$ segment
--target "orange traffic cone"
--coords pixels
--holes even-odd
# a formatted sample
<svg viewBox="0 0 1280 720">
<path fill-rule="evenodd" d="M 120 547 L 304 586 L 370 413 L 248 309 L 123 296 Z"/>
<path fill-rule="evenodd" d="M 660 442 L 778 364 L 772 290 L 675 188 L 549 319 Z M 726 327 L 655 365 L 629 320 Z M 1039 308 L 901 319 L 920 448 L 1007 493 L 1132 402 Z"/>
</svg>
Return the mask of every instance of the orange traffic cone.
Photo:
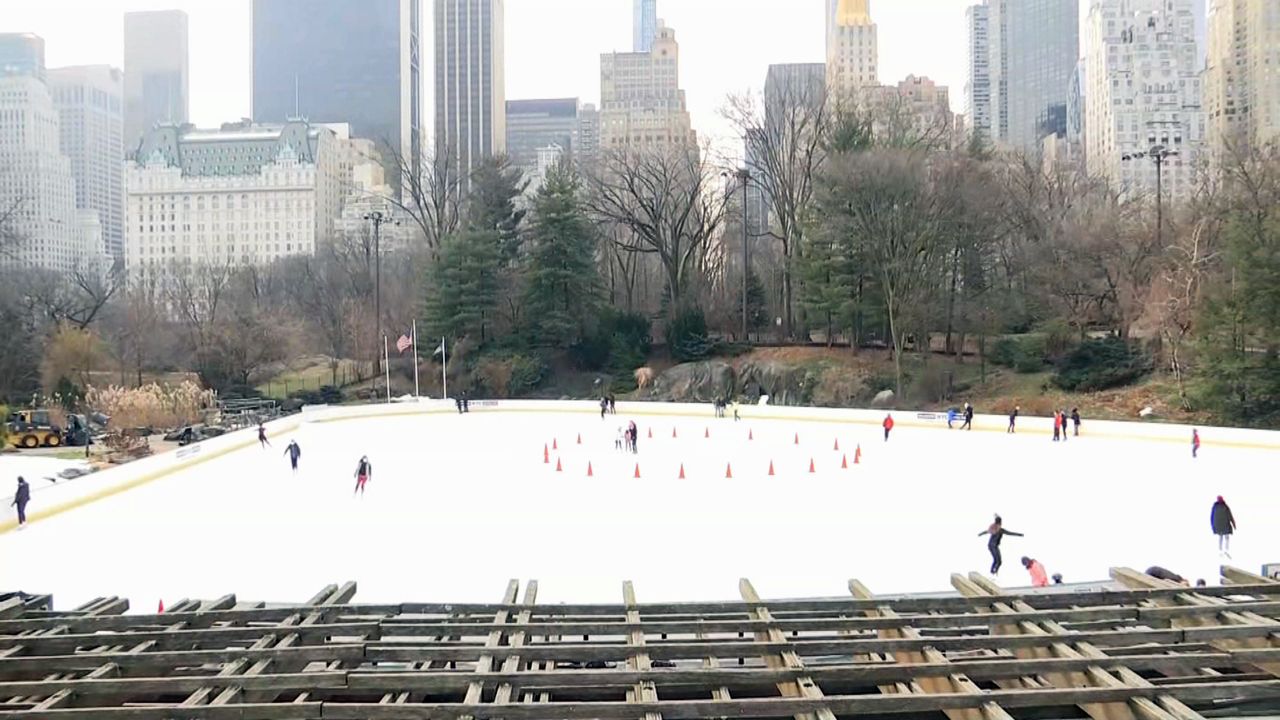
<svg viewBox="0 0 1280 720">
<path fill-rule="evenodd" d="M 854 462 L 854 464 L 860 464 L 861 454 L 862 456 L 861 450 L 860 443 L 856 448 Z"/>
<path fill-rule="evenodd" d="M 770 461 L 769 466 L 768 474 L 770 477 L 775 476 L 775 470 L 774 465 L 772 461 Z"/>
<path fill-rule="evenodd" d="M 838 451 L 840 450 L 838 438 L 837 438 L 834 443 L 834 447 L 833 449 L 834 451 Z"/>
<path fill-rule="evenodd" d="M 580 445 L 582 444 L 582 440 L 580 432 L 577 436 L 577 444 Z"/>
<path fill-rule="evenodd" d="M 753 436 L 753 430 L 749 429 L 749 435 L 748 439 L 749 441 L 754 439 Z"/>
<path fill-rule="evenodd" d="M 558 451 L 558 447 L 557 440 L 553 438 L 553 442 L 551 448 L 553 449 L 557 449 Z"/>
<path fill-rule="evenodd" d="M 548 447 L 544 442 L 544 464 L 549 464 L 549 451 Z"/>
<path fill-rule="evenodd" d="M 795 436 L 794 440 L 794 444 L 797 445 L 799 444 L 798 433 L 796 433 Z"/>
<path fill-rule="evenodd" d="M 684 480 L 686 478 L 685 469 L 682 463 L 680 466 L 678 479 Z"/>
<path fill-rule="evenodd" d="M 710 437 L 709 432 L 709 427 L 704 430 L 704 438 L 708 438 Z"/>
<path fill-rule="evenodd" d="M 816 472 L 814 460 L 811 458 L 810 464 L 809 467 L 809 472 L 810 474 L 814 474 Z"/>
<path fill-rule="evenodd" d="M 634 475 L 633 477 L 637 479 L 641 478 L 640 468 L 639 467 L 638 462 L 635 467 Z"/>
<path fill-rule="evenodd" d="M 848 466 L 847 455 L 842 455 L 842 458 L 841 469 L 848 469 Z"/>
<path fill-rule="evenodd" d="M 587 477 L 593 477 L 594 475 L 593 471 L 593 467 L 590 461 L 589 462 L 587 472 Z"/>
<path fill-rule="evenodd" d="M 158 604 L 158 608 L 157 613 L 162 615 L 165 611 L 164 603 L 162 599 L 160 599 Z"/>
<path fill-rule="evenodd" d="M 672 430 L 672 437 L 673 439 L 677 438 L 677 431 L 675 427 L 673 427 Z"/>
<path fill-rule="evenodd" d="M 726 471 L 726 476 L 725 474 L 726 479 L 732 479 L 733 477 L 732 473 L 731 464 L 727 464 Z"/>
<path fill-rule="evenodd" d="M 563 472 L 561 461 L 559 457 L 558 456 L 555 471 L 558 472 Z"/>
<path fill-rule="evenodd" d="M 653 436 L 652 432 L 652 428 L 649 428 L 647 432 L 647 437 L 651 440 Z"/>
</svg>

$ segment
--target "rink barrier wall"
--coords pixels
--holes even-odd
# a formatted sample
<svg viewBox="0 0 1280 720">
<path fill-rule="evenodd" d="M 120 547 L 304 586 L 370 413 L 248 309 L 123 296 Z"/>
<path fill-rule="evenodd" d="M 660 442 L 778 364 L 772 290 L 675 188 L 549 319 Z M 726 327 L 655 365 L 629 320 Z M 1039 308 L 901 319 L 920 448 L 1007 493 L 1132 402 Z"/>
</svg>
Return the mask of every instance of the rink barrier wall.
<svg viewBox="0 0 1280 720">
<path fill-rule="evenodd" d="M 58 485 L 39 487 L 33 483 L 29 522 L 37 522 L 144 485 L 257 444 L 256 428 L 248 428 L 165 453 L 155 455 Z M 879 428 L 886 414 L 893 414 L 896 433 L 904 429 L 946 430 L 946 413 L 740 405 L 742 421 L 780 421 L 854 425 Z M 457 411 L 452 401 L 426 400 L 362 406 L 307 406 L 301 413 L 267 424 L 269 438 L 293 433 L 304 424 L 431 415 L 453 415 Z M 1085 420 L 1082 424 L 1082 438 L 1132 442 L 1190 443 L 1192 427 L 1183 425 Z M 471 412 L 512 414 L 517 413 L 599 415 L 599 401 L 472 400 Z M 1280 451 L 1280 432 L 1231 428 L 1199 427 L 1203 451 L 1218 448 Z M 622 402 L 619 415 L 629 417 L 663 417 L 715 419 L 711 404 Z M 1019 416 L 1017 434 L 1052 437 L 1052 418 Z M 1005 433 L 1008 422 L 1007 415 L 975 415 L 973 431 Z M 17 528 L 16 510 L 7 504 L 0 522 L 0 534 Z M 733 422 L 731 409 L 721 422 Z M 957 421 L 953 432 L 962 432 Z"/>
</svg>

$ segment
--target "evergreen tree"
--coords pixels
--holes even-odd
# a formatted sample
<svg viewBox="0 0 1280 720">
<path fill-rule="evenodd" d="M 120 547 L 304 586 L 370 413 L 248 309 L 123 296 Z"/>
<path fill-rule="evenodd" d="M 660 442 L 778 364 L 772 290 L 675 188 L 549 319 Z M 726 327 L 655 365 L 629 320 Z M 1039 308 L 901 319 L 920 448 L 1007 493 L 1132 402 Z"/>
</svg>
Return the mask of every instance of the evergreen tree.
<svg viewBox="0 0 1280 720">
<path fill-rule="evenodd" d="M 518 255 L 520 247 L 520 226 L 526 211 L 517 208 L 515 202 L 526 188 L 521 171 L 512 167 L 506 155 L 486 158 L 473 173 L 467 201 L 467 210 L 464 224 L 467 230 L 495 233 L 499 240 L 500 257 L 505 266 L 514 263 Z"/>
<path fill-rule="evenodd" d="M 587 329 L 587 322 L 597 308 L 601 286 L 595 261 L 595 234 L 579 203 L 580 180 L 570 167 L 562 164 L 549 172 L 533 203 L 532 220 L 528 234 L 529 246 L 524 269 L 524 294 L 528 333 L 536 345 L 565 347 L 580 340 Z"/>
<path fill-rule="evenodd" d="M 482 342 L 488 338 L 489 328 L 498 299 L 499 286 L 497 272 L 500 259 L 500 237 L 496 232 L 469 230 L 447 237 L 442 246 L 439 260 L 429 269 L 425 305 L 427 327 L 431 337 L 477 337 Z"/>
</svg>

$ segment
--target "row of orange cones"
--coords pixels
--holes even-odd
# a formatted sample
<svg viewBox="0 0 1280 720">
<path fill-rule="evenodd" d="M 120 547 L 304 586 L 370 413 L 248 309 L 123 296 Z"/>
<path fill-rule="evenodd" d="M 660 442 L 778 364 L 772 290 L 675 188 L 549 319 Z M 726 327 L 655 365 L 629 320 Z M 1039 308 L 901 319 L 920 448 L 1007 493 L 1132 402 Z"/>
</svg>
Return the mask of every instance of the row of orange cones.
<svg viewBox="0 0 1280 720">
<path fill-rule="evenodd" d="M 856 449 L 853 464 L 860 464 L 861 456 L 860 444 Z M 847 455 L 842 455 L 841 469 L 848 469 L 849 465 Z M 731 463 L 726 466 L 725 478 L 729 479 L 733 478 Z M 686 479 L 686 475 L 683 463 L 681 463 L 679 472 L 678 479 Z M 555 472 L 564 472 L 561 460 L 557 457 Z M 811 458 L 808 472 L 812 474 L 816 473 L 815 461 Z M 589 460 L 587 472 L 587 477 L 594 477 L 593 465 Z M 641 478 L 640 465 L 636 463 L 633 478 Z M 770 461 L 768 472 L 768 476 L 775 476 L 774 462 Z M 549 462 L 549 459 L 544 458 L 544 462 Z"/>
<path fill-rule="evenodd" d="M 558 442 L 554 437 L 550 449 L 558 449 Z M 834 443 L 834 451 L 840 451 L 838 437 Z M 709 427 L 704 430 L 704 438 L 710 438 Z M 794 437 L 794 444 L 799 446 L 799 438 L 797 432 Z M 581 445 L 583 440 L 579 432 L 576 444 Z M 672 428 L 672 437 L 676 439 L 677 435 L 676 428 Z M 748 440 L 753 440 L 753 430 L 749 430 L 749 435 Z M 653 435 L 651 427 L 648 431 L 648 437 L 651 439 Z M 544 457 L 548 454 L 548 448 L 544 445 Z"/>
</svg>

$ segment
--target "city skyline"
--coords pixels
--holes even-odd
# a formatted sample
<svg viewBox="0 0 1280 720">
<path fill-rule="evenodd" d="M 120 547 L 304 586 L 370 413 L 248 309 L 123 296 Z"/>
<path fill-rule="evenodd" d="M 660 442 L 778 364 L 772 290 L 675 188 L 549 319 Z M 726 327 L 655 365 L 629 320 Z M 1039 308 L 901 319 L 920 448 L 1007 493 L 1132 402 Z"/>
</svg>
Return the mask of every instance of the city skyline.
<svg viewBox="0 0 1280 720">
<path fill-rule="evenodd" d="M 123 55 L 118 31 L 125 11 L 178 8 L 190 16 L 191 72 L 191 121 L 205 128 L 252 115 L 252 3 L 248 0 L 104 0 L 87 8 L 73 0 L 50 0 L 35 7 L 12 8 L 0 30 L 34 32 L 46 38 L 49 67 L 77 64 L 120 64 Z M 726 94 L 761 90 L 769 64 L 819 62 L 825 60 L 824 0 L 806 0 L 798 11 L 782 12 L 776 0 L 701 0 L 667 0 L 658 4 L 658 16 L 679 32 L 683 57 L 681 77 L 696 130 L 721 145 L 741 144 L 720 114 Z M 578 97 L 585 103 L 599 103 L 599 54 L 630 49 L 633 43 L 633 0 L 509 0 L 507 4 L 506 62 L 506 99 Z M 968 0 L 902 0 L 875 4 L 871 10 L 880 29 L 880 82 L 896 83 L 910 74 L 926 76 L 951 89 L 953 110 L 962 110 L 965 47 L 964 14 Z M 423 3 L 423 57 L 433 57 L 431 3 Z M 546 43 L 546 37 L 565 31 L 568 20 L 592 32 L 571 36 L 571 42 Z M 424 114 L 434 105 L 431 68 L 423 67 Z M 926 4 L 937 21 L 921 25 L 915 16 Z M 538 63 L 518 62 L 520 57 L 537 57 Z M 76 23 L 64 21 L 74 6 Z"/>
</svg>

